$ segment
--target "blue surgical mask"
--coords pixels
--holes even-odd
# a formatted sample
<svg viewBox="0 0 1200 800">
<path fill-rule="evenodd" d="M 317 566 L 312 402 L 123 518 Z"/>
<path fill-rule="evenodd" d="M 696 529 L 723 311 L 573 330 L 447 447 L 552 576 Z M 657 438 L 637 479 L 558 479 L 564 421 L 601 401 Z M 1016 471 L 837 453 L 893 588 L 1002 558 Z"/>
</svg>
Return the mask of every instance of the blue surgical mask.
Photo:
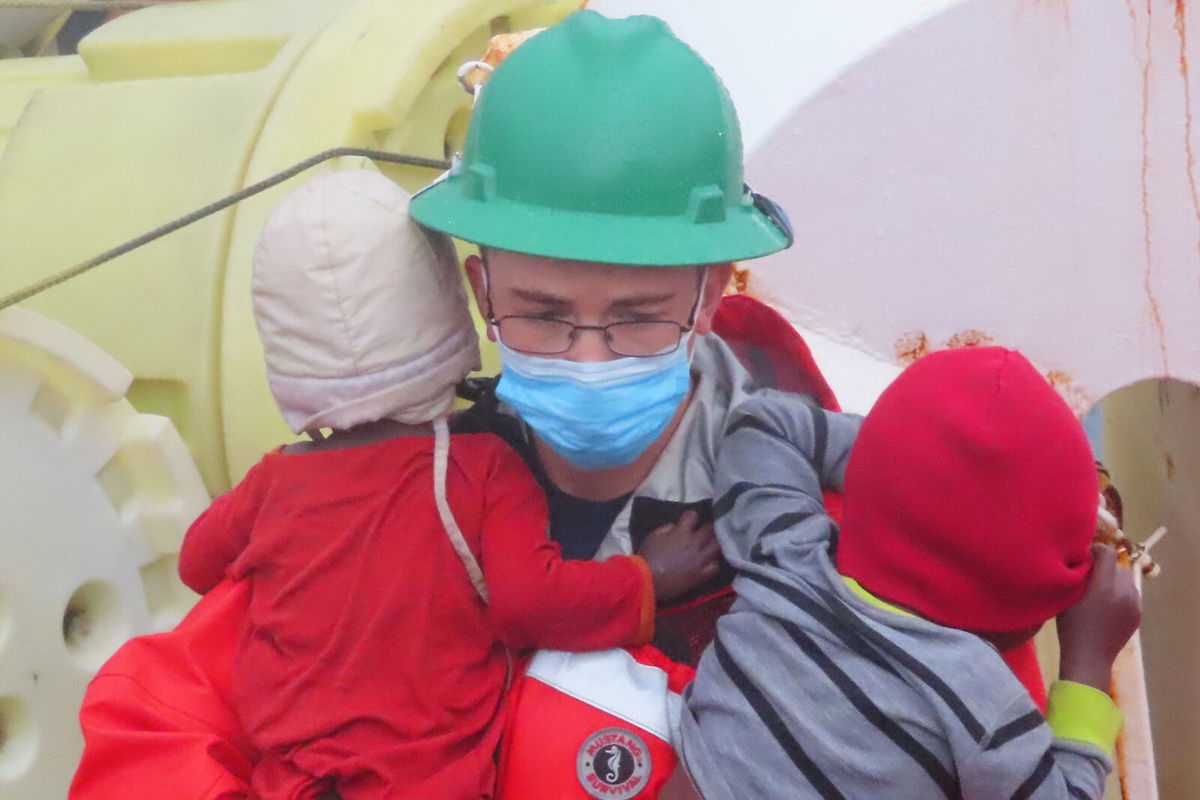
<svg viewBox="0 0 1200 800">
<path fill-rule="evenodd" d="M 671 352 L 648 357 L 627 357 L 601 362 L 579 362 L 520 353 L 499 343 L 503 368 L 495 394 L 510 406 L 549 447 L 577 466 L 595 470 L 619 467 L 631 463 L 661 435 L 689 391 L 690 379 L 688 339 Z"/>
</svg>

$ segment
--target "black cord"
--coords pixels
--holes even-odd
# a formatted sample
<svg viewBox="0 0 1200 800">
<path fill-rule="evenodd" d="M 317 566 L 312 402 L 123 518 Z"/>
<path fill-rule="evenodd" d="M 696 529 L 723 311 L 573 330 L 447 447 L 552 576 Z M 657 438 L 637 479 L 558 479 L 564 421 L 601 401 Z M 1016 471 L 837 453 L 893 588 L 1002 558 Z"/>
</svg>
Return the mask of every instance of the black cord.
<svg viewBox="0 0 1200 800">
<path fill-rule="evenodd" d="M 355 147 L 340 147 L 321 152 L 265 179 L 117 246 L 73 267 L 0 299 L 0 311 L 71 279 L 120 256 L 213 214 L 280 183 L 326 160 L 344 156 L 360 156 L 383 162 L 445 170 L 451 166 L 448 161 Z"/>
</svg>

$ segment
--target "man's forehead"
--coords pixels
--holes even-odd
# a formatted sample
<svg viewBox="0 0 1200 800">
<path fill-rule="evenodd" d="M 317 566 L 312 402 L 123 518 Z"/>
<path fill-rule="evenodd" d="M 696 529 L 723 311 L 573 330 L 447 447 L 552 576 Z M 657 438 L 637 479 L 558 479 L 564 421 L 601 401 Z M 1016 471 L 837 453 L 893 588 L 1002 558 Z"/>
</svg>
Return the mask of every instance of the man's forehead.
<svg viewBox="0 0 1200 800">
<path fill-rule="evenodd" d="M 544 292 L 568 292 L 576 287 L 603 291 L 606 296 L 638 296 L 691 289 L 694 284 L 699 266 L 665 267 L 634 266 L 560 259 L 489 249 L 485 255 L 489 271 L 494 281 L 513 288 L 535 288 Z"/>
</svg>

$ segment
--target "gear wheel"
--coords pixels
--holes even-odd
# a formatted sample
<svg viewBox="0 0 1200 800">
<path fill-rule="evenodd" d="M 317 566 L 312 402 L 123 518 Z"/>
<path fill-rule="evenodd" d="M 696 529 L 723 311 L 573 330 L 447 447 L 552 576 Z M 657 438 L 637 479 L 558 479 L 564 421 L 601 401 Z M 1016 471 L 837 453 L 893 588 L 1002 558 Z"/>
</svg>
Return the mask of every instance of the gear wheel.
<svg viewBox="0 0 1200 800">
<path fill-rule="evenodd" d="M 84 337 L 58 323 L 24 308 L 0 310 L 0 502 L 3 507 L 4 558 L 0 560 L 0 796 L 29 798 L 65 796 L 71 773 L 62 766 L 77 763 L 83 746 L 76 718 L 86 684 L 101 664 L 130 636 L 163 630 L 176 624 L 197 599 L 176 577 L 177 554 L 187 526 L 210 500 L 191 456 L 168 418 L 141 414 L 124 398 L 132 381 L 130 372 Z"/>
</svg>

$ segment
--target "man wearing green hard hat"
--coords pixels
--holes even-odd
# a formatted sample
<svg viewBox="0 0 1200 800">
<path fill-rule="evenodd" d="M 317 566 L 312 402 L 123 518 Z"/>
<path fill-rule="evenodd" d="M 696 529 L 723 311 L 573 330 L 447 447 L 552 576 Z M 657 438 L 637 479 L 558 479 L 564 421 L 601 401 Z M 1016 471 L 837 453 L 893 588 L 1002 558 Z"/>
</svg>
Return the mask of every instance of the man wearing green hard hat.
<svg viewBox="0 0 1200 800">
<path fill-rule="evenodd" d="M 682 440 L 671 460 L 700 458 L 719 434 L 721 412 L 750 386 L 749 377 L 711 327 L 734 262 L 775 252 L 790 245 L 791 232 L 782 213 L 743 184 L 741 138 L 733 103 L 711 67 L 655 17 L 608 18 L 585 10 L 522 45 L 491 75 L 473 113 L 463 154 L 446 177 L 414 197 L 410 212 L 420 223 L 481 246 L 465 263 L 480 307 L 502 357 L 502 376 L 495 390 L 502 408 L 526 423 L 514 442 L 539 469 L 553 501 L 595 524 L 554 533 L 569 554 L 585 558 L 630 544 L 624 502 L 649 478 L 671 439 Z M 687 478 L 667 491 L 636 492 L 638 496 L 707 499 L 707 475 L 699 486 Z M 698 404 L 707 412 L 685 422 L 688 410 Z M 693 470 L 699 478 L 712 464 L 700 463 Z"/>
<path fill-rule="evenodd" d="M 741 136 L 732 100 L 711 67 L 655 17 L 613 20 L 585 10 L 521 45 L 492 73 L 474 108 L 463 153 L 446 177 L 414 197 L 409 213 L 422 224 L 480 246 L 465 264 L 482 315 L 501 353 L 501 375 L 457 421 L 459 429 L 498 432 L 524 456 L 548 494 L 552 536 L 570 558 L 599 558 L 636 551 L 642 537 L 661 524 L 675 524 L 682 536 L 707 537 L 723 500 L 712 496 L 717 445 L 745 399 L 767 395 L 775 405 L 836 406 L 799 336 L 770 309 L 745 296 L 723 299 L 735 262 L 788 248 L 793 233 L 782 211 L 744 185 Z M 645 797 L 655 797 L 675 763 L 669 747 L 651 757 L 646 775 L 599 769 L 586 755 L 596 730 L 621 730 L 642 744 L 656 741 L 650 708 L 671 692 L 639 693 L 629 670 L 670 670 L 651 654 L 538 654 L 516 689 L 511 729 L 501 766 L 500 796 L 530 799 L 622 795 L 644 781 Z M 654 643 L 669 659 L 694 666 L 733 600 L 726 571 L 658 616 Z M 816 410 L 822 424 L 817 469 L 837 486 L 860 419 Z M 623 712 L 611 712 L 612 695 L 622 697 Z"/>
</svg>

